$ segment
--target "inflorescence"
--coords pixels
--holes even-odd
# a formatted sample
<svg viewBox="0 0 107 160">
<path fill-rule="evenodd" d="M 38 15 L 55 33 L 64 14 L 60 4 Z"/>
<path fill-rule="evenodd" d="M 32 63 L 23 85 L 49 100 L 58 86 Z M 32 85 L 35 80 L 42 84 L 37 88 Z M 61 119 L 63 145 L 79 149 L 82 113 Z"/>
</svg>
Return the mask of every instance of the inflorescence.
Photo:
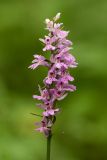
<svg viewBox="0 0 107 160">
<path fill-rule="evenodd" d="M 36 105 L 41 108 L 42 108 L 43 112 L 42 119 L 39 125 L 41 126 L 35 130 L 37 130 L 44 133 L 47 138 L 51 133 L 52 135 L 52 127 L 56 119 L 56 114 L 61 110 L 56 106 L 56 102 L 61 100 L 65 98 L 70 90 L 70 92 L 72 92 L 76 90 L 76 86 L 75 86 L 70 83 L 74 80 L 73 76 L 71 76 L 69 72 L 69 68 L 73 68 L 77 67 L 77 64 L 75 58 L 70 52 L 72 48 L 72 42 L 66 38 L 68 37 L 69 31 L 64 31 L 63 28 L 63 23 L 57 23 L 60 17 L 60 13 L 59 13 L 52 19 L 54 20 L 46 19 L 45 22 L 46 26 L 46 30 L 48 30 L 49 34 L 43 38 L 45 39 L 39 39 L 44 45 L 43 51 L 45 52 L 50 51 L 50 57 L 51 58 L 47 59 L 43 56 L 39 55 L 34 55 L 34 60 L 32 61 L 32 65 L 29 66 L 29 68 L 34 69 L 41 65 L 47 67 L 48 69 L 48 73 L 46 77 L 43 81 L 44 85 L 43 89 L 39 86 L 40 95 L 33 95 L 33 98 L 41 101 L 41 103 Z"/>
</svg>

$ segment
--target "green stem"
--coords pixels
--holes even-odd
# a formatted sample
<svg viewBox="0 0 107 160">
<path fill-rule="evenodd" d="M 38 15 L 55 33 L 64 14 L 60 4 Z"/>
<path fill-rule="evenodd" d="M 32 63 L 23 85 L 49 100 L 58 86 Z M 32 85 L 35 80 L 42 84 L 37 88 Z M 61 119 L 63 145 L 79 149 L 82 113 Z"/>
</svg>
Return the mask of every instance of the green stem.
<svg viewBox="0 0 107 160">
<path fill-rule="evenodd" d="M 51 141 L 52 135 L 50 134 L 47 138 L 47 160 L 50 160 L 50 156 L 51 148 Z"/>
</svg>

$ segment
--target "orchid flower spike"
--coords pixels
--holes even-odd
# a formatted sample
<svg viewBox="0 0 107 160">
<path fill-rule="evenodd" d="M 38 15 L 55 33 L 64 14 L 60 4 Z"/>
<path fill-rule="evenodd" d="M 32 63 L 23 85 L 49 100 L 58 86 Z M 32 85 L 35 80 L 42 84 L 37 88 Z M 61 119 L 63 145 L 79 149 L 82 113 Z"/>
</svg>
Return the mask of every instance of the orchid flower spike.
<svg viewBox="0 0 107 160">
<path fill-rule="evenodd" d="M 57 115 L 60 111 L 60 107 L 59 109 L 56 105 L 56 102 L 65 98 L 68 94 L 68 92 L 72 92 L 76 90 L 76 85 L 75 87 L 72 83 L 74 79 L 74 78 L 69 72 L 69 68 L 73 68 L 77 67 L 77 63 L 75 57 L 69 52 L 72 48 L 72 42 L 66 38 L 68 37 L 69 31 L 62 30 L 62 23 L 55 23 L 59 20 L 61 13 L 59 13 L 52 19 L 54 20 L 46 19 L 45 22 L 46 26 L 46 30 L 48 30 L 48 35 L 41 39 L 40 37 L 40 41 L 44 44 L 43 51 L 43 52 L 50 51 L 50 57 L 51 58 L 47 59 L 42 55 L 34 55 L 34 59 L 31 64 L 29 68 L 34 69 L 35 69 L 40 66 L 44 66 L 48 68 L 48 72 L 47 75 L 43 81 L 44 86 L 42 87 L 39 86 L 40 95 L 34 95 L 33 98 L 38 100 L 42 102 L 38 105 L 42 110 L 42 119 L 40 123 L 39 122 L 39 126 L 36 130 L 43 133 L 47 138 L 51 133 L 52 135 L 52 126 L 54 125 L 54 121 L 56 118 L 56 113 Z"/>
</svg>

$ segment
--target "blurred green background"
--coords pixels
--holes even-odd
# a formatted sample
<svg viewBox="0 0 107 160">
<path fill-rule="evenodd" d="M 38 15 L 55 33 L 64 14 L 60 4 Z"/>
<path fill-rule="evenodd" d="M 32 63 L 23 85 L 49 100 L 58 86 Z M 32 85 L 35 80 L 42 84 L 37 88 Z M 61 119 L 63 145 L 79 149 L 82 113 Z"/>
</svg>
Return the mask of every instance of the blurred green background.
<svg viewBox="0 0 107 160">
<path fill-rule="evenodd" d="M 38 93 L 37 87 L 38 83 L 42 85 L 42 81 L 46 74 L 46 70 L 41 67 L 35 71 L 30 70 L 26 67 L 30 65 L 33 58 L 33 54 L 37 53 L 41 53 L 42 46 L 38 39 L 46 34 L 44 22 L 44 18 L 50 18 L 56 15 L 56 13 L 61 12 L 62 14 L 61 22 L 63 22 L 66 29 L 71 31 L 69 38 L 73 41 L 74 45 L 73 53 L 76 57 L 79 64 L 79 67 L 70 72 L 75 76 L 75 83 L 77 86 L 77 91 L 70 94 L 66 99 L 59 103 L 63 111 L 57 117 L 57 121 L 54 128 L 54 134 L 52 142 L 52 160 L 107 160 L 107 0 L 27 0 L 0 0 L 0 160 L 45 160 L 46 141 L 43 135 L 34 131 L 35 128 L 34 123 L 40 120 L 40 119 L 29 114 L 32 112 L 40 113 L 41 111 L 35 106 L 35 102 L 32 98 L 33 93 Z"/>
</svg>

